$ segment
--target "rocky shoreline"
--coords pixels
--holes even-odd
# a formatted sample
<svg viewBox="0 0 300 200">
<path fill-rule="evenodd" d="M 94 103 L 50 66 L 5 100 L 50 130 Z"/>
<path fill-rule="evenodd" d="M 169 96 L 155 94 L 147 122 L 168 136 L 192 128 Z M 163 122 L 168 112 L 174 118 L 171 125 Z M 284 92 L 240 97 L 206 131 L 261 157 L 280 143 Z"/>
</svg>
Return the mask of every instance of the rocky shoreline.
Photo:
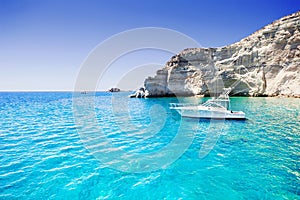
<svg viewBox="0 0 300 200">
<path fill-rule="evenodd" d="M 241 82 L 231 91 L 231 96 L 261 96 L 296 97 L 300 98 L 300 11 L 297 12 L 284 17 L 268 25 L 236 43 L 224 47 L 216 48 L 192 48 L 186 49 L 171 58 L 162 69 L 157 71 L 155 77 L 148 77 L 144 82 L 144 87 L 148 94 L 147 97 L 187 96 L 202 95 L 209 96 L 219 92 L 222 87 L 230 87 L 237 79 Z"/>
</svg>

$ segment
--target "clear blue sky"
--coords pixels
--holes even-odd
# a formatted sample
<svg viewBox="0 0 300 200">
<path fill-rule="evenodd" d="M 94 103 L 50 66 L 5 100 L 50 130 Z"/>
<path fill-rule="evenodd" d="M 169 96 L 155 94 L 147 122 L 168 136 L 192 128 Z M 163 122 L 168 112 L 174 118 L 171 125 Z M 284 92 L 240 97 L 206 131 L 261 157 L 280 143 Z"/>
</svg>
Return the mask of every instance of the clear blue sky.
<svg viewBox="0 0 300 200">
<path fill-rule="evenodd" d="M 91 50 L 102 41 L 117 33 L 133 28 L 146 27 L 162 27 L 176 30 L 193 38 L 205 47 L 214 47 L 227 45 L 237 41 L 279 18 L 300 10 L 300 0 L 294 0 L 179 0 L 122 0 L 85 0 L 0 0 L 0 90 L 73 90 L 75 81 L 82 63 Z M 170 54 L 155 55 L 154 63 L 168 61 Z M 105 85 L 99 89 L 107 89 L 118 77 L 111 76 L 112 82 Z"/>
</svg>

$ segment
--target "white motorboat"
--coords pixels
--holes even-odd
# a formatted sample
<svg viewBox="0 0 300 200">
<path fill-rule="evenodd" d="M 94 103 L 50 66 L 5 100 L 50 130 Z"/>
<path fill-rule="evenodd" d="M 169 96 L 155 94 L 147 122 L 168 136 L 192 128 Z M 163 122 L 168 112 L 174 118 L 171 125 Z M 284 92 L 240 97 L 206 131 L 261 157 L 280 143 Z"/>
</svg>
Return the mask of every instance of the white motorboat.
<svg viewBox="0 0 300 200">
<path fill-rule="evenodd" d="M 217 119 L 246 119 L 245 114 L 244 112 L 240 111 L 232 111 L 230 108 L 230 101 L 229 94 L 231 90 L 231 88 L 227 88 L 219 97 L 210 99 L 204 103 L 199 105 L 182 103 L 170 103 L 170 109 L 176 110 L 181 116 L 185 117 L 196 118 Z"/>
</svg>

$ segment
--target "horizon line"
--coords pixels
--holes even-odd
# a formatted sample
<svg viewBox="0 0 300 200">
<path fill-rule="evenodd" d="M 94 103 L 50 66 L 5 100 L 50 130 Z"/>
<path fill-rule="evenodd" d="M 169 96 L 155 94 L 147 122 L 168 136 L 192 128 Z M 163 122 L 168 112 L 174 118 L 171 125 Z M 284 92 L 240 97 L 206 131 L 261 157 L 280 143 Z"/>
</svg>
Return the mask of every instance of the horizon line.
<svg viewBox="0 0 300 200">
<path fill-rule="evenodd" d="M 108 90 L 100 90 L 90 91 L 84 90 L 80 91 L 70 90 L 0 90 L 0 93 L 9 92 L 111 92 Z M 119 92 L 131 92 L 136 90 L 122 90 Z"/>
</svg>

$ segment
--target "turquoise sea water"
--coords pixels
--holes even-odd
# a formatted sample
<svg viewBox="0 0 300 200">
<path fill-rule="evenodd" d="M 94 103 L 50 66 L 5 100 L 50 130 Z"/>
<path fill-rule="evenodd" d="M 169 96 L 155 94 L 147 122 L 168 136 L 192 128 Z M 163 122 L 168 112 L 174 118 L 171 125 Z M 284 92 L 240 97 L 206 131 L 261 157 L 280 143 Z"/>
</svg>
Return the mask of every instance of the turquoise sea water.
<svg viewBox="0 0 300 200">
<path fill-rule="evenodd" d="M 225 121 L 217 122 L 206 120 L 181 119 L 178 113 L 168 110 L 168 103 L 178 101 L 174 98 L 136 99 L 128 99 L 125 92 L 113 95 L 108 93 L 97 93 L 95 99 L 95 111 L 100 131 L 111 140 L 115 147 L 130 153 L 134 152 L 141 155 L 153 152 L 159 152 L 175 138 L 181 123 L 185 124 L 183 131 L 189 132 L 187 140 L 192 139 L 191 144 L 178 159 L 158 170 L 148 170 L 138 173 L 132 173 L 116 169 L 115 164 L 120 158 L 112 157 L 105 163 L 101 162 L 102 157 L 95 158 L 93 152 L 87 146 L 77 130 L 82 131 L 81 127 L 74 123 L 72 93 L 30 93 L 0 93 L 0 199 L 162 199 L 300 199 L 300 99 L 286 98 L 231 98 L 232 110 L 242 110 L 246 113 L 248 120 L 244 121 Z M 203 158 L 199 158 L 199 151 L 205 139 L 209 133 L 213 133 L 221 123 L 222 130 L 216 143 L 208 155 Z M 105 144 L 99 144 L 103 153 L 98 155 L 106 155 L 114 149 L 105 149 Z M 113 104 L 127 102 L 128 108 L 121 110 Z M 165 160 L 158 160 L 154 156 L 149 165 L 153 163 L 161 164 Z M 172 148 L 164 155 L 172 155 Z M 203 101 L 191 97 L 190 101 Z M 84 96 L 78 98 L 86 99 L 90 97 Z M 127 166 L 133 166 L 130 160 Z"/>
</svg>

